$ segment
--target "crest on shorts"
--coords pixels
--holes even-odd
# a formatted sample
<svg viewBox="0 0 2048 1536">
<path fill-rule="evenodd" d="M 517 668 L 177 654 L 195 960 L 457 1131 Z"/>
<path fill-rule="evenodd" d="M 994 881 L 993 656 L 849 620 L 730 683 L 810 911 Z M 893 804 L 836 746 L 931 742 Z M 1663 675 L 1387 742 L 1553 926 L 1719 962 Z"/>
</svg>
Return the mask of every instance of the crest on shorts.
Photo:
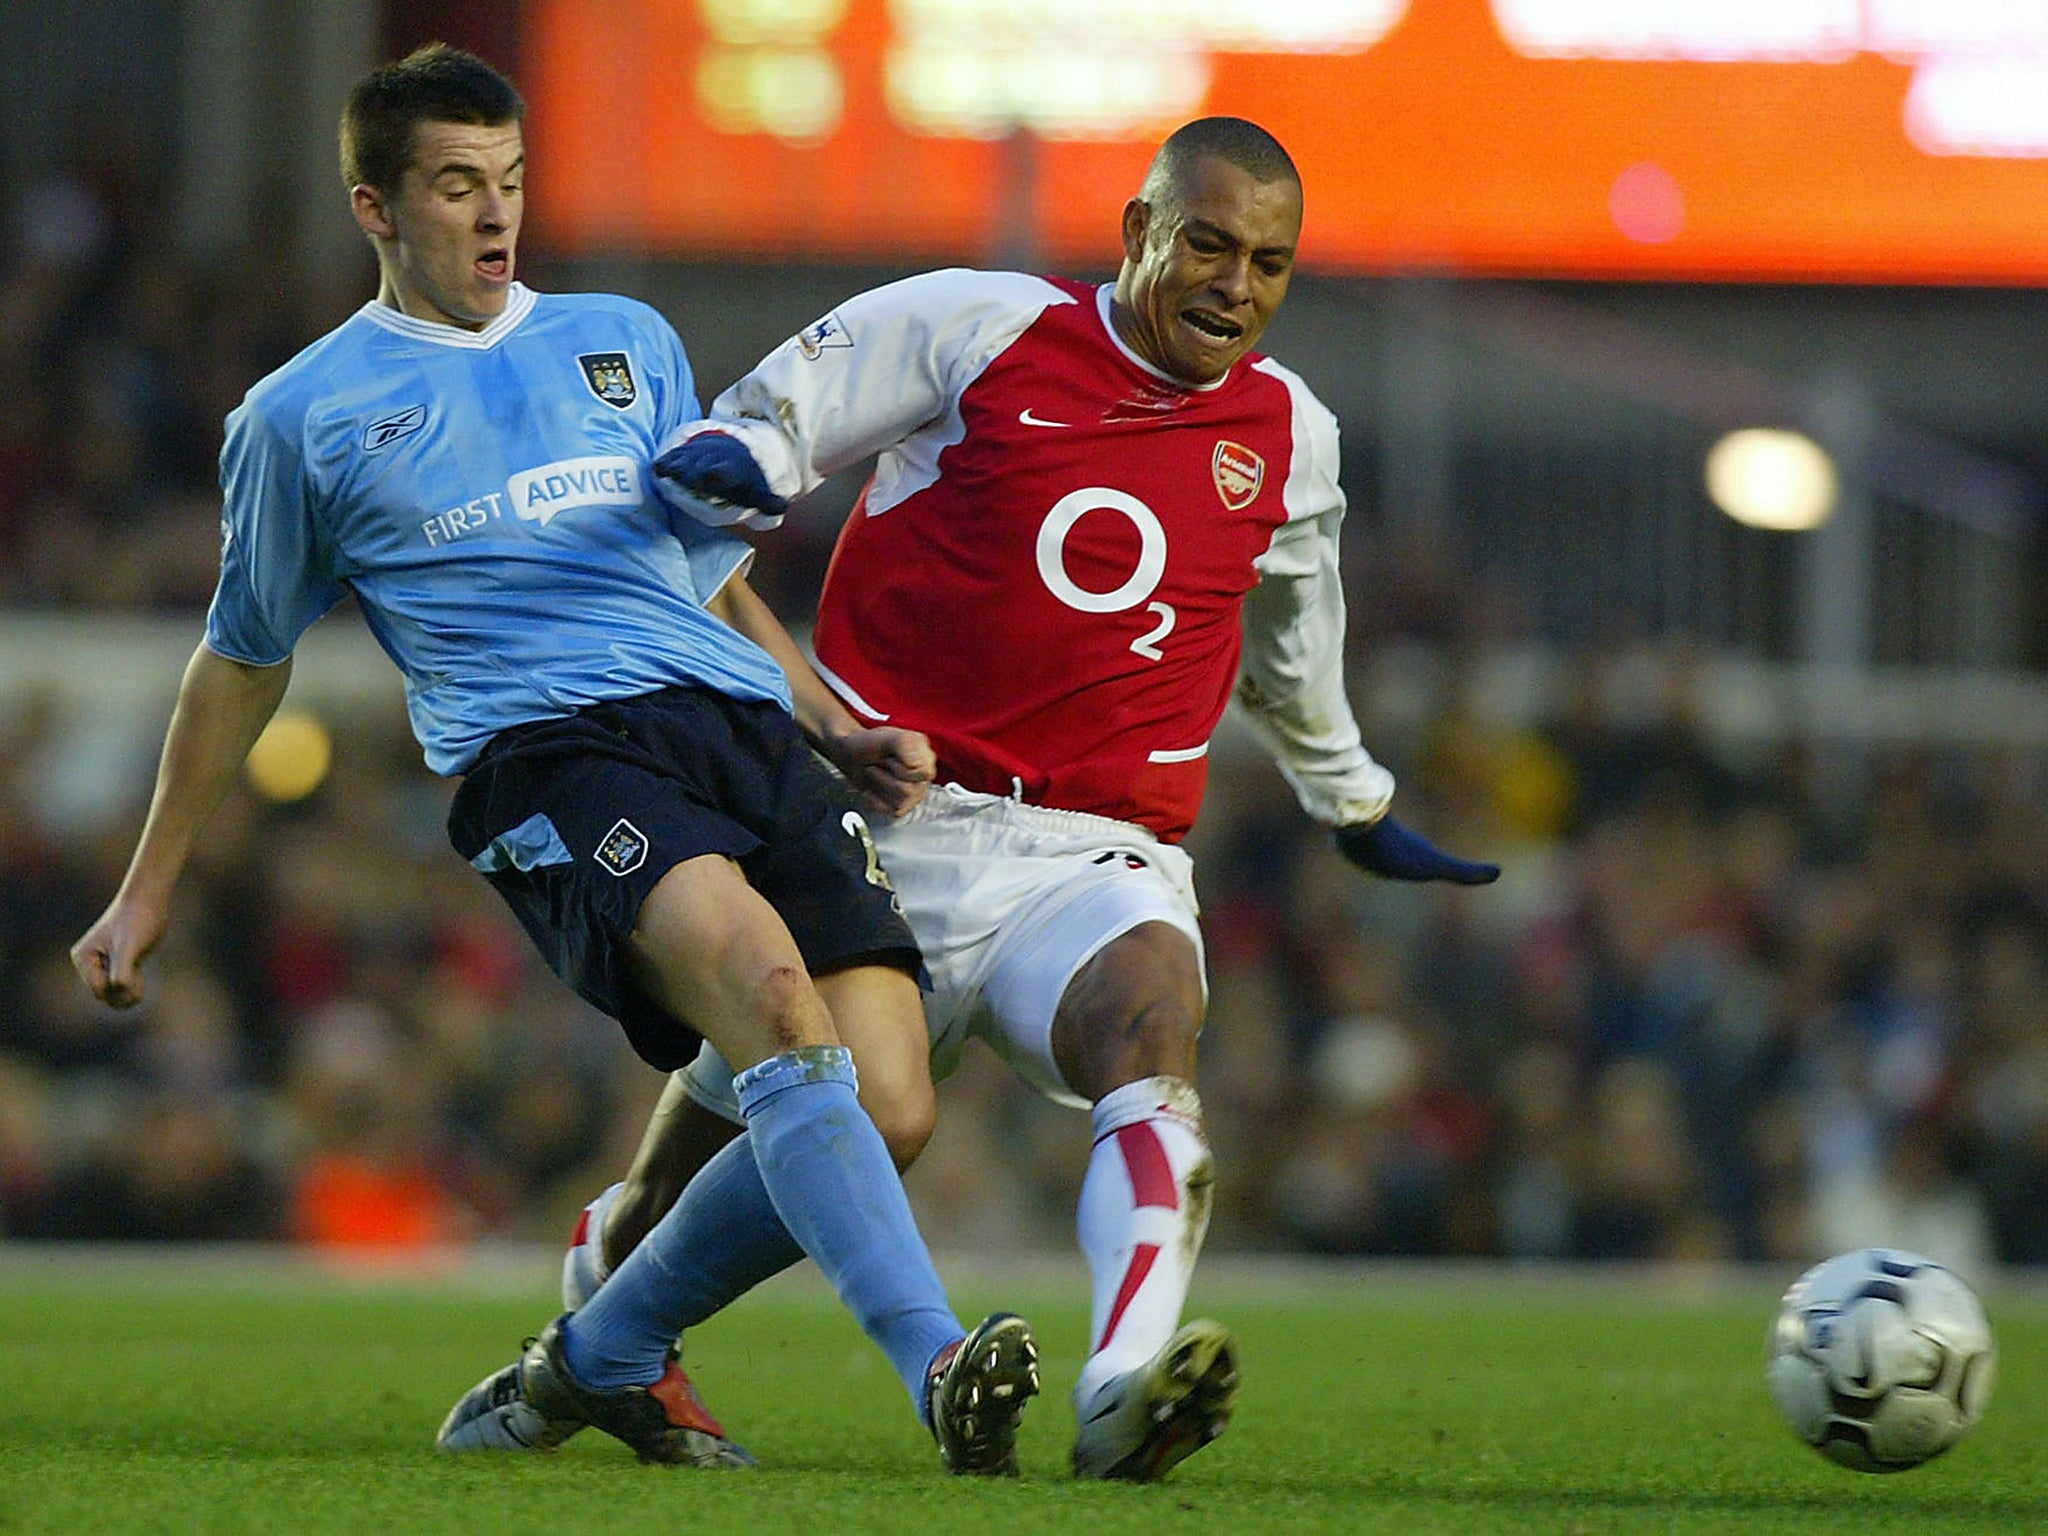
<svg viewBox="0 0 2048 1536">
<path fill-rule="evenodd" d="M 622 877 L 640 868 L 645 862 L 649 849 L 649 839 L 628 820 L 620 818 L 599 843 L 594 856 L 597 863 L 615 876 Z"/>
<path fill-rule="evenodd" d="M 625 352 L 578 354 L 577 360 L 592 391 L 599 399 L 621 411 L 629 407 L 637 400 L 637 386 L 632 374 L 629 358 Z"/>
<path fill-rule="evenodd" d="M 1263 481 L 1265 465 L 1262 457 L 1243 445 L 1229 440 L 1218 440 L 1212 456 L 1212 472 L 1216 488 L 1226 508 L 1234 512 L 1243 509 L 1259 494 Z"/>
</svg>

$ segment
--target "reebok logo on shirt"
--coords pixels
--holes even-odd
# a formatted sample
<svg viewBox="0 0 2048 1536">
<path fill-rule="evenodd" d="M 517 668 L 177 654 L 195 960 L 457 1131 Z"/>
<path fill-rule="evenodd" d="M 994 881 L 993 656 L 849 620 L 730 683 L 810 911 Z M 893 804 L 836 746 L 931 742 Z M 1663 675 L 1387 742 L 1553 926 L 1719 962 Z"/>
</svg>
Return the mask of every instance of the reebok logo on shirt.
<svg viewBox="0 0 2048 1536">
<path fill-rule="evenodd" d="M 371 423 L 364 428 L 361 439 L 361 446 L 364 452 L 373 454 L 418 431 L 424 426 L 427 418 L 426 405 L 416 405 Z"/>
</svg>

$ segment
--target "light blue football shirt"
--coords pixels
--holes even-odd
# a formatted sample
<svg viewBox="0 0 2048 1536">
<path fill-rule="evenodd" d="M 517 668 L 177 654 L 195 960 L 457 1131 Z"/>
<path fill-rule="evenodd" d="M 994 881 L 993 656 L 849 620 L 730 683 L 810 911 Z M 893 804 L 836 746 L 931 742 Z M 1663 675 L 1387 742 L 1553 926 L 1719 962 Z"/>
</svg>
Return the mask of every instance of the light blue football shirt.
<svg viewBox="0 0 2048 1536">
<path fill-rule="evenodd" d="M 541 295 L 514 283 L 504 312 L 479 332 L 420 320 L 374 301 L 255 386 L 228 419 L 220 472 L 224 494 L 222 571 L 207 622 L 207 645 L 227 658 L 265 666 L 286 660 L 303 631 L 352 589 L 373 633 L 404 674 L 408 713 L 429 767 L 442 774 L 466 771 L 490 737 L 510 726 L 676 685 L 701 685 L 741 699 L 791 703 L 786 679 L 773 659 L 701 606 L 750 554 L 744 541 L 667 515 L 648 468 L 666 434 L 701 414 L 687 357 L 673 329 L 649 306 L 615 295 Z"/>
</svg>

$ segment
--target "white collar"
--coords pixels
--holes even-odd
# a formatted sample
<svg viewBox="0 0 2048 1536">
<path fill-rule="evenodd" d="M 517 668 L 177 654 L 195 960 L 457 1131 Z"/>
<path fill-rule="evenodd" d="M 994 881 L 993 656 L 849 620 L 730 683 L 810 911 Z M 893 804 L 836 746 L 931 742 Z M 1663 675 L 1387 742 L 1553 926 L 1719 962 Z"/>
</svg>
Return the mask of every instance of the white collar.
<svg viewBox="0 0 2048 1536">
<path fill-rule="evenodd" d="M 538 295 L 519 281 L 509 285 L 505 309 L 476 332 L 445 322 L 432 321 L 409 315 L 374 298 L 359 309 L 358 314 L 385 329 L 410 339 L 463 349 L 486 350 L 493 348 L 513 332 L 533 309 Z"/>
<path fill-rule="evenodd" d="M 1230 379 L 1230 371 L 1217 379 L 1203 384 L 1190 383 L 1160 369 L 1139 355 L 1123 340 L 1114 323 L 1112 312 L 1113 284 L 1098 285 L 1096 292 L 1098 314 L 1104 329 L 1113 343 L 1125 357 L 1154 378 L 1176 389 L 1192 393 L 1208 392 L 1219 388 Z"/>
</svg>

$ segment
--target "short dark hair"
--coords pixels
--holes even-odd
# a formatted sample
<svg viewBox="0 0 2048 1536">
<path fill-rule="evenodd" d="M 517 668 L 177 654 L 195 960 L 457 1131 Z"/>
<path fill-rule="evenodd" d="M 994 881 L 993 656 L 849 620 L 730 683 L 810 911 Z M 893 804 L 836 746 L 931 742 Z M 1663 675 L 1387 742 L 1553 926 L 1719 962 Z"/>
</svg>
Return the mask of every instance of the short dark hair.
<svg viewBox="0 0 2048 1536">
<path fill-rule="evenodd" d="M 1246 119 L 1224 116 L 1199 118 L 1180 127 L 1162 143 L 1151 164 L 1138 196 L 1148 202 L 1156 202 L 1180 184 L 1196 161 L 1209 156 L 1221 157 L 1262 183 L 1285 180 L 1301 185 L 1300 173 L 1285 149 L 1269 131 Z"/>
<path fill-rule="evenodd" d="M 340 122 L 340 165 L 346 186 L 367 185 L 386 192 L 394 190 L 405 172 L 414 149 L 415 127 L 422 122 L 447 122 L 492 126 L 523 121 L 526 105 L 511 81 L 478 57 L 437 41 L 367 74 L 351 91 Z"/>
</svg>

